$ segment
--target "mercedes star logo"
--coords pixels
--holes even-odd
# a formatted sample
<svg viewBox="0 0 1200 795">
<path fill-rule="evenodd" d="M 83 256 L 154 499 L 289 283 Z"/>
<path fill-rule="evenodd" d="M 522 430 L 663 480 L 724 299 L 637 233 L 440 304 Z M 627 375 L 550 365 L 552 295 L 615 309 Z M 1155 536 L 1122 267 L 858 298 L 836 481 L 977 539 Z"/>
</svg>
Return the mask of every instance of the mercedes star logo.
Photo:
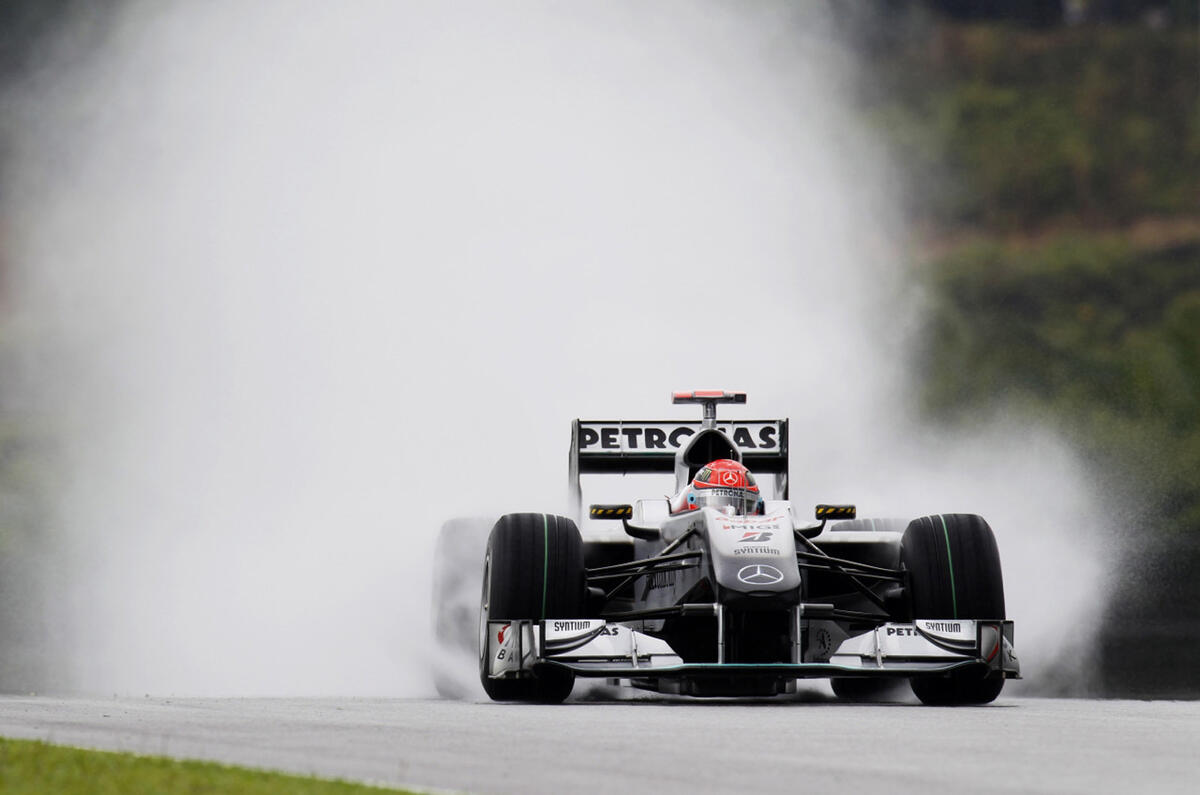
<svg viewBox="0 0 1200 795">
<path fill-rule="evenodd" d="M 756 564 L 743 567 L 738 573 L 738 578 L 741 582 L 751 585 L 770 585 L 780 582 L 784 579 L 784 574 L 778 569 L 769 565 Z"/>
</svg>

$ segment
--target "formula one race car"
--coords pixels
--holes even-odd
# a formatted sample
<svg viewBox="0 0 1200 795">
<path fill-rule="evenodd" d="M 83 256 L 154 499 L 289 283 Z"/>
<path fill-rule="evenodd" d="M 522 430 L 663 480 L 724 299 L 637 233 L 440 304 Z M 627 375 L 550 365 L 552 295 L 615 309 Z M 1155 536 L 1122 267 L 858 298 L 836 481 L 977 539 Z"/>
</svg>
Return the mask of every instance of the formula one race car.
<svg viewBox="0 0 1200 795">
<path fill-rule="evenodd" d="M 573 421 L 570 455 L 571 492 L 576 513 L 582 521 L 581 474 L 675 473 L 675 497 L 589 506 L 589 519 L 619 521 L 624 535 L 584 540 L 572 518 L 538 513 L 508 514 L 495 521 L 485 544 L 478 625 L 478 666 L 483 689 L 494 700 L 560 702 L 570 694 L 576 677 L 598 677 L 648 690 L 697 696 L 765 696 L 795 691 L 797 678 L 829 677 L 836 695 L 851 699 L 873 698 L 898 678 L 907 678 L 918 699 L 927 704 L 981 704 L 995 700 L 1007 678 L 1019 678 L 1011 621 L 1006 620 L 999 554 L 991 528 L 981 517 L 969 514 L 932 515 L 911 520 L 857 519 L 854 505 L 816 505 L 814 522 L 798 521 L 788 500 L 788 420 L 718 422 L 715 408 L 721 403 L 746 403 L 744 392 L 697 391 L 675 393 L 673 402 L 702 404 L 702 422 Z"/>
</svg>

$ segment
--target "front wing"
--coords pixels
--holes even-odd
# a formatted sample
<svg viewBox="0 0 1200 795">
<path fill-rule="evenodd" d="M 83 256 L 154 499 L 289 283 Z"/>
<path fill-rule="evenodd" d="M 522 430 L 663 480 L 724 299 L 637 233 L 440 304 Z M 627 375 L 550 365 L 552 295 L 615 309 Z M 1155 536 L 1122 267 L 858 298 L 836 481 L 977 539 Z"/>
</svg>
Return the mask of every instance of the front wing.
<svg viewBox="0 0 1200 795">
<path fill-rule="evenodd" d="M 491 678 L 519 678 L 531 675 L 535 665 L 554 665 L 569 669 L 579 676 L 634 679 L 774 676 L 785 678 L 843 677 L 905 677 L 943 674 L 960 669 L 973 667 L 1019 679 L 1020 667 L 1013 649 L 1013 621 L 939 620 L 918 620 L 912 623 L 888 623 L 844 640 L 826 661 L 804 661 L 800 643 L 795 644 L 792 663 L 685 663 L 665 641 L 622 625 L 598 619 L 562 619 L 539 621 L 490 621 L 484 658 Z"/>
</svg>

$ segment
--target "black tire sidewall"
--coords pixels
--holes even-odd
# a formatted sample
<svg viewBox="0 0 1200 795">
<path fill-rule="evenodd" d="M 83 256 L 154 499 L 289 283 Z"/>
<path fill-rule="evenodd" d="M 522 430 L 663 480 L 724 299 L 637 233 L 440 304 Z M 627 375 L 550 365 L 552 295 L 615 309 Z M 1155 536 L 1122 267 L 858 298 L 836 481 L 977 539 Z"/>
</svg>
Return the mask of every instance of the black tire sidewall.
<svg viewBox="0 0 1200 795">
<path fill-rule="evenodd" d="M 954 619 L 1003 620 L 1006 616 L 1002 573 L 998 549 L 992 529 L 982 517 L 972 514 L 942 514 L 914 519 L 905 530 L 901 544 L 901 563 L 907 574 L 909 619 Z M 978 671 L 964 671 L 941 677 L 918 677 L 911 680 L 912 690 L 923 703 L 931 705 L 988 704 L 997 697 L 1004 684 L 1003 674 L 981 676 Z"/>
<path fill-rule="evenodd" d="M 491 566 L 490 620 L 543 620 L 549 618 L 582 618 L 586 591 L 582 540 L 574 521 L 545 513 L 505 514 L 494 526 L 488 541 Z"/>
<path fill-rule="evenodd" d="M 1006 617 L 1002 573 L 998 549 L 992 530 L 982 517 L 972 514 L 945 514 L 914 519 L 906 529 L 901 544 L 901 561 L 908 574 L 910 617 L 914 619 L 1002 619 Z"/>
<path fill-rule="evenodd" d="M 488 621 L 543 620 L 549 618 L 582 618 L 585 614 L 586 579 L 582 539 L 574 522 L 564 517 L 539 512 L 502 515 L 493 528 L 487 546 L 488 573 L 484 582 L 489 610 Z M 565 700 L 573 686 L 574 676 L 569 670 L 550 666 L 539 666 L 533 677 L 520 679 L 492 679 L 486 675 L 483 642 L 481 637 L 480 660 L 480 678 L 486 692 L 492 699 L 554 703 Z"/>
</svg>

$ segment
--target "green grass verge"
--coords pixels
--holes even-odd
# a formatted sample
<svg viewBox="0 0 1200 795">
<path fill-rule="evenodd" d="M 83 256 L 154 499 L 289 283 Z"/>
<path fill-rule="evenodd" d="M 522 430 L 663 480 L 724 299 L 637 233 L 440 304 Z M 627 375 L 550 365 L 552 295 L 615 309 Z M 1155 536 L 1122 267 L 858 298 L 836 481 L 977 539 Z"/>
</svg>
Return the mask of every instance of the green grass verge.
<svg viewBox="0 0 1200 795">
<path fill-rule="evenodd" d="M 122 753 L 85 750 L 51 745 L 43 742 L 0 738 L 0 793 L 16 795 L 46 795 L 137 795 L 142 793 L 160 795 L 280 795 L 375 795 L 405 791 L 299 776 L 258 771 L 208 762 L 184 761 Z"/>
</svg>

